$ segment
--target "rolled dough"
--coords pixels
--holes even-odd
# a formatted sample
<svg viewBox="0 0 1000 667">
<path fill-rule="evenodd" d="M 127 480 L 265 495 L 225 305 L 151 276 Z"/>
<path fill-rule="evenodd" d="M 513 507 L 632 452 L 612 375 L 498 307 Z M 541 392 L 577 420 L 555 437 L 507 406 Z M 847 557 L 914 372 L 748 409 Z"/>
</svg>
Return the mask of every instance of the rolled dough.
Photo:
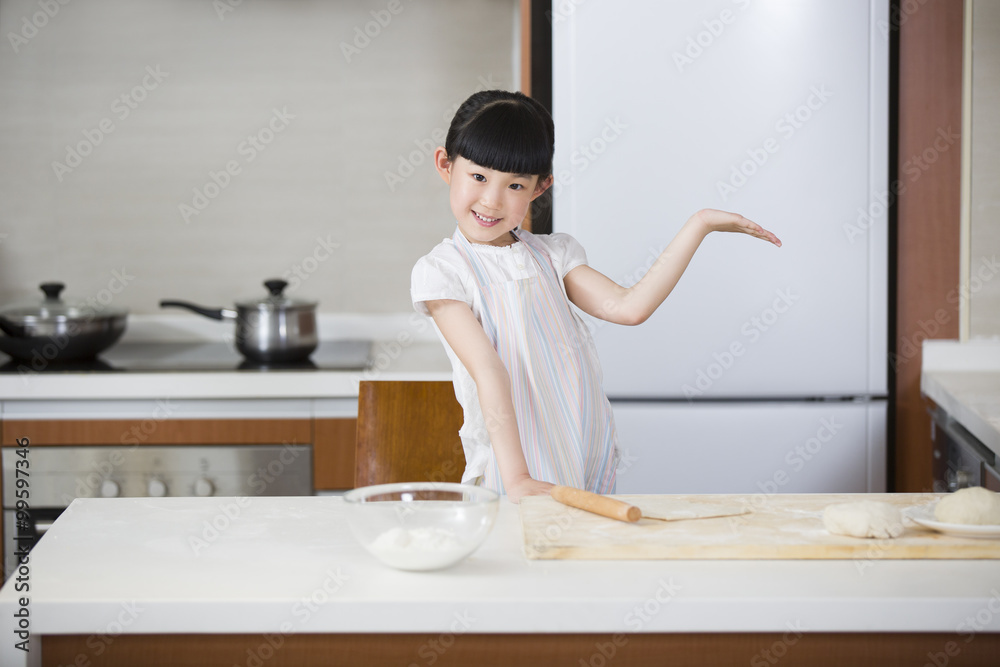
<svg viewBox="0 0 1000 667">
<path fill-rule="evenodd" d="M 831 505 L 826 507 L 823 516 L 823 524 L 830 533 L 865 538 L 893 538 L 899 536 L 904 531 L 901 511 L 898 508 L 887 503 L 868 500 Z"/>
<path fill-rule="evenodd" d="M 969 487 L 957 491 L 945 497 L 939 501 L 935 509 L 935 519 L 945 523 L 978 525 L 987 525 L 1000 524 L 1000 494 L 991 491 L 982 487 Z"/>
</svg>

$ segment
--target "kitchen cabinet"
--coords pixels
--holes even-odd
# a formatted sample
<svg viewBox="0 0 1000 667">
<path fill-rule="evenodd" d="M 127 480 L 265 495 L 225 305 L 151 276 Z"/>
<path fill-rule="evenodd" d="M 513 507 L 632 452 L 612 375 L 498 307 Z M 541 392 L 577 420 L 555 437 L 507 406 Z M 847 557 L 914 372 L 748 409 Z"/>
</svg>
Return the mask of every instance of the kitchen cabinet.
<svg viewBox="0 0 1000 667">
<path fill-rule="evenodd" d="M 966 342 L 938 340 L 924 342 L 922 353 L 921 388 L 925 405 L 933 418 L 934 456 L 934 486 L 936 491 L 954 491 L 967 486 L 982 486 L 1000 492 L 1000 379 L 1000 341 L 983 339 Z"/>
<path fill-rule="evenodd" d="M 210 419 L 159 419 L 136 417 L 120 419 L 33 419 L 0 421 L 0 443 L 8 453 L 29 443 L 26 457 L 5 457 L 2 477 L 14 484 L 12 464 L 24 461 L 26 474 L 18 483 L 24 483 L 31 517 L 15 529 L 22 518 L 14 513 L 16 498 L 5 498 L 3 529 L 0 539 L 0 563 L 6 573 L 14 570 L 15 560 L 5 561 L 5 550 L 12 559 L 18 540 L 30 535 L 33 542 L 49 522 L 67 507 L 70 497 L 112 495 L 249 495 L 253 493 L 309 494 L 314 491 L 339 490 L 353 488 L 356 418 Z M 275 446 L 308 446 L 312 453 L 296 461 L 298 474 L 289 474 Z M 73 471 L 77 480 L 62 494 L 55 493 L 54 469 Z M 170 454 L 182 448 L 196 454 L 202 470 L 195 482 L 190 478 L 193 462 Z M 140 461 L 159 461 L 158 465 L 140 471 L 143 477 L 137 482 L 134 468 L 142 467 L 133 450 L 143 447 L 148 455 Z M 62 464 L 54 467 L 50 456 L 42 460 L 41 450 L 63 449 Z M 276 464 L 279 480 L 266 477 L 267 465 Z M 255 463 L 247 463 L 246 445 L 256 448 Z M 265 469 L 258 481 L 248 479 L 263 464 Z M 294 448 L 288 464 L 301 456 L 302 448 Z M 230 457 L 234 466 L 244 465 L 250 468 L 228 467 Z M 308 476 L 311 459 L 311 483 Z"/>
<path fill-rule="evenodd" d="M 357 418 L 330 418 L 328 419 L 314 419 L 313 424 L 313 450 L 314 486 L 317 491 L 347 489 L 354 488 L 356 434 Z"/>
<path fill-rule="evenodd" d="M 327 497 L 291 498 L 257 498 L 198 555 L 186 546 L 190 530 L 220 513 L 227 499 L 186 498 L 79 500 L 72 513 L 60 518 L 32 554 L 31 652 L 51 664 L 72 664 L 77 655 L 102 665 L 253 664 L 280 665 L 429 665 L 524 665 L 647 665 L 678 664 L 774 664 L 776 655 L 782 665 L 919 665 L 940 654 L 957 665 L 993 665 L 1000 646 L 1000 571 L 995 560 L 900 560 L 881 558 L 877 540 L 866 558 L 839 560 L 699 560 L 574 561 L 525 559 L 518 506 L 503 500 L 491 535 L 470 558 L 447 570 L 416 573 L 387 569 L 367 554 L 349 532 L 343 499 Z M 0 632 L 10 637 L 18 602 L 10 583 L 0 593 Z M 16 666 L 19 655 L 8 640 L 0 645 L 0 664 Z"/>
<path fill-rule="evenodd" d="M 219 445 L 312 444 L 314 449 L 314 486 L 316 490 L 332 490 L 353 488 L 356 418 L 329 418 L 325 419 L 220 419 L 155 421 L 147 419 L 75 420 L 24 420 L 0 422 L 0 445 L 13 448 L 21 438 L 28 438 L 32 447 L 65 446 Z"/>
<path fill-rule="evenodd" d="M 235 465 L 235 459 L 251 459 L 249 471 L 256 471 L 262 463 L 281 469 L 283 443 L 310 452 L 310 470 L 300 482 L 305 457 L 295 456 L 295 488 L 305 487 L 303 493 L 353 489 L 359 380 L 450 380 L 450 365 L 439 341 L 407 339 L 407 343 L 373 343 L 373 368 L 364 371 L 320 370 L 269 372 L 214 371 L 158 372 L 54 372 L 22 376 L 16 373 L 0 374 L 0 443 L 9 453 L 19 438 L 28 438 L 33 448 L 61 452 L 60 467 L 83 448 L 108 450 L 99 454 L 112 463 L 118 449 L 146 448 L 144 455 L 129 460 L 130 496 L 154 496 L 182 488 L 185 494 L 226 495 L 219 490 L 249 479 Z M 175 485 L 154 470 L 139 470 L 141 459 L 157 458 L 156 448 L 170 450 L 170 458 L 196 458 L 184 468 L 186 477 Z M 222 449 L 229 445 L 234 462 L 218 461 L 227 474 L 227 485 L 215 474 L 217 450 L 209 463 L 201 463 L 200 447 Z M 105 476 L 88 461 L 85 470 L 87 493 L 66 494 L 66 499 L 98 496 Z M 404 330 L 410 315 L 381 325 L 388 330 Z M 284 493 L 290 478 L 286 469 L 271 491 Z M 249 490 L 232 492 L 228 495 L 258 495 L 259 483 Z M 126 489 L 123 467 L 112 480 Z M 368 331 L 357 332 L 340 322 L 338 327 L 366 339 Z M 68 504 L 64 501 L 57 507 L 31 506 L 54 513 Z M 41 470 L 31 470 L 35 485 Z M 8 542 L 14 530 L 7 530 Z"/>
<path fill-rule="evenodd" d="M 312 441 L 311 419 L 211 419 L 183 420 L 135 418 L 131 419 L 67 420 L 19 420 L 6 422 L 3 429 L 2 446 L 14 446 L 16 438 L 29 437 L 32 446 L 106 445 L 110 446 L 153 445 L 269 444 L 286 442 L 306 445 Z"/>
</svg>

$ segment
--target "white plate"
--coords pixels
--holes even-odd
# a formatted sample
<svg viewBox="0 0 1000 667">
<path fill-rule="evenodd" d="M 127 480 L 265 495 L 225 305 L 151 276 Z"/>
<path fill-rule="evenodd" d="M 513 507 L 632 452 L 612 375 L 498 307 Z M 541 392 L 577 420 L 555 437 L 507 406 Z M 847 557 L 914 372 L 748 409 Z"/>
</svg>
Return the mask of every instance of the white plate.
<svg viewBox="0 0 1000 667">
<path fill-rule="evenodd" d="M 1000 525 L 979 525 L 944 523 L 934 519 L 934 509 L 937 503 L 918 507 L 905 508 L 903 514 L 919 525 L 946 535 L 958 537 L 990 539 L 1000 539 Z"/>
</svg>

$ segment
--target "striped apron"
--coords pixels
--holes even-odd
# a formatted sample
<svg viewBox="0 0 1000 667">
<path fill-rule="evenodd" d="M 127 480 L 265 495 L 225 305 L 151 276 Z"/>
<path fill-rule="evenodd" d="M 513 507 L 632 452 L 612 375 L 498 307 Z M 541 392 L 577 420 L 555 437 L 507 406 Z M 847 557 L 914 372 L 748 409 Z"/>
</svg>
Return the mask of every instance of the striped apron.
<svg viewBox="0 0 1000 667">
<path fill-rule="evenodd" d="M 561 277 L 557 273 L 547 252 L 529 235 L 515 235 L 526 250 L 526 260 L 535 263 L 536 276 L 494 284 L 488 280 L 481 258 L 459 229 L 453 238 L 459 251 L 469 265 L 482 297 L 482 326 L 510 374 L 514 407 L 522 447 L 530 474 L 533 479 L 585 489 L 597 493 L 614 493 L 618 454 L 612 409 L 603 391 L 602 377 L 593 342 L 581 321 L 571 310 Z M 481 484 L 503 494 L 504 490 L 495 456 L 492 450 Z"/>
</svg>

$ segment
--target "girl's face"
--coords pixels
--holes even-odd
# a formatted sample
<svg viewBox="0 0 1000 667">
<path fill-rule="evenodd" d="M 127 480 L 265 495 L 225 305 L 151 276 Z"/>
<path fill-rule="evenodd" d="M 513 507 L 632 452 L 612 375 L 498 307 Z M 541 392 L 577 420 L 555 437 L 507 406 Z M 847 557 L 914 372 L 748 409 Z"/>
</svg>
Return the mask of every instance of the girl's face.
<svg viewBox="0 0 1000 667">
<path fill-rule="evenodd" d="M 478 165 L 460 156 L 450 162 L 443 148 L 438 148 L 435 154 L 435 164 L 441 176 L 450 186 L 450 204 L 461 231 L 470 242 L 490 245 L 505 246 L 512 244 L 514 239 L 509 232 L 521 224 L 527 214 L 531 202 L 551 185 L 551 176 L 540 184 L 538 175 L 521 175 L 498 171 Z"/>
</svg>

